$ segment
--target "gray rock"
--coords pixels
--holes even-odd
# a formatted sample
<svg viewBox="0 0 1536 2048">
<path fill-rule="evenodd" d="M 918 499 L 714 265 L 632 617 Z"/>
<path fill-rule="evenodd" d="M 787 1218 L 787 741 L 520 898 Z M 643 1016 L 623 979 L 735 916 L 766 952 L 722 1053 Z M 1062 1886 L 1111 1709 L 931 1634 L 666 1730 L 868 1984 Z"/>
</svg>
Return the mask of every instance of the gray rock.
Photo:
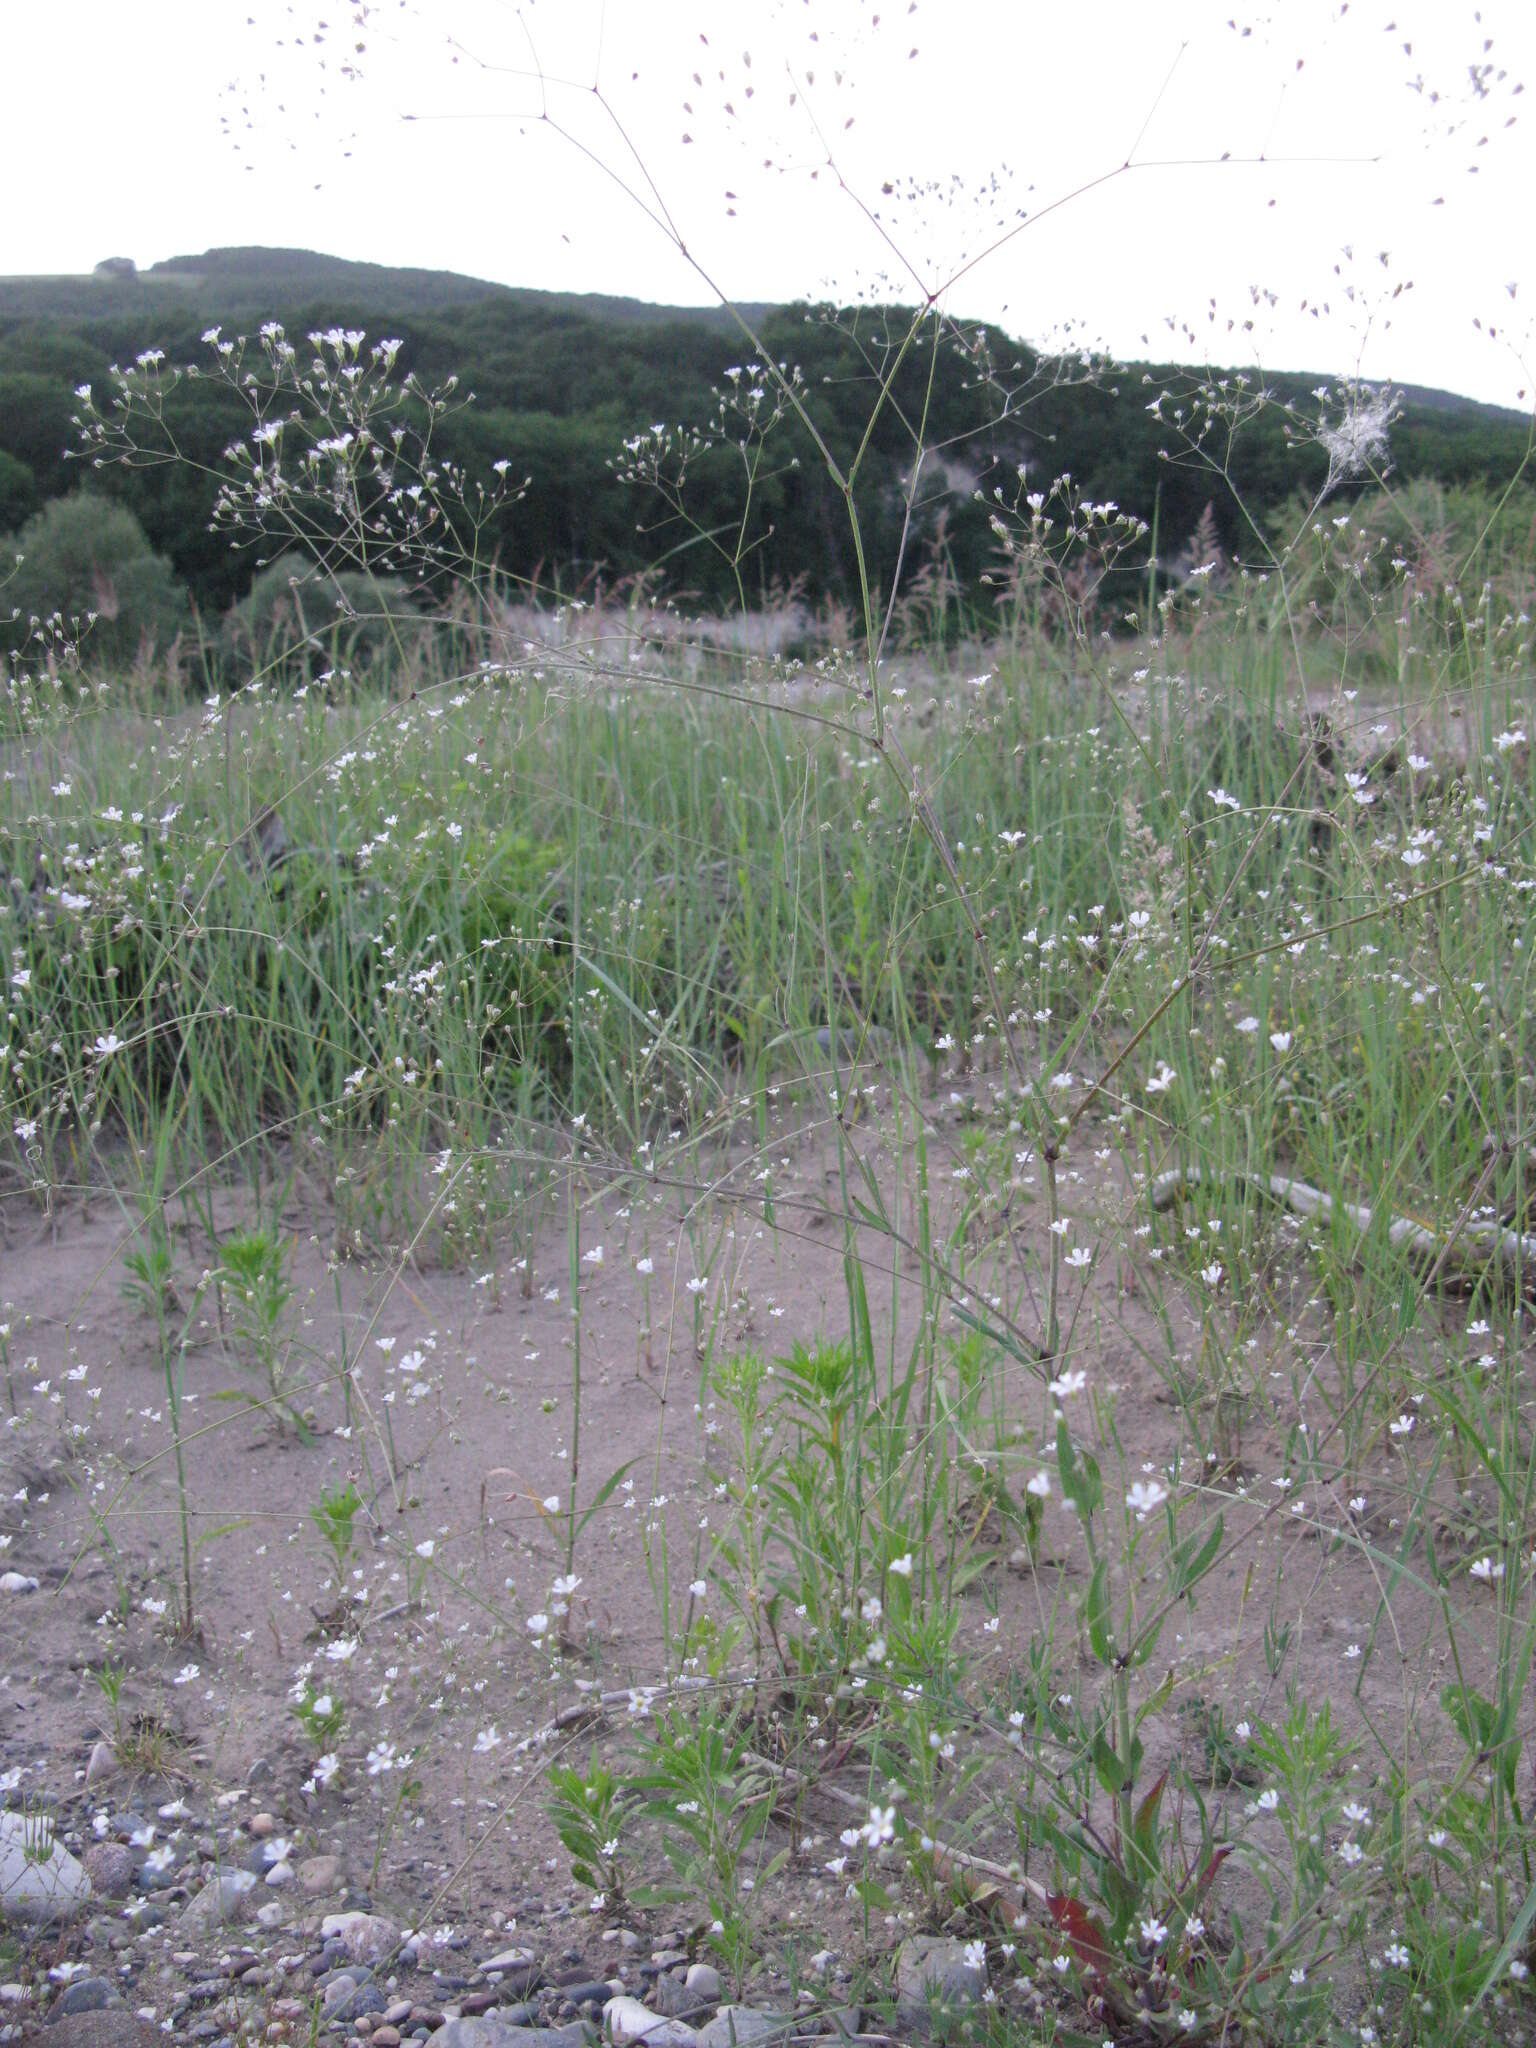
<svg viewBox="0 0 1536 2048">
<path fill-rule="evenodd" d="M 165 2037 L 152 2025 L 129 2016 L 123 2009 L 109 2008 L 105 2011 L 71 2015 L 55 2020 L 42 2038 L 47 2048 L 164 2048 Z"/>
<path fill-rule="evenodd" d="M 328 1854 L 309 1857 L 296 1867 L 300 1889 L 311 1897 L 339 1889 L 343 1883 L 344 1866 L 340 1856 Z"/>
<path fill-rule="evenodd" d="M 952 1936 L 912 1935 L 903 1942 L 897 1954 L 896 1967 L 898 1999 L 904 2007 L 926 2008 L 933 1999 L 954 2006 L 973 2004 L 980 1999 L 987 1983 L 985 1969 L 966 1959 L 966 1944 Z"/>
<path fill-rule="evenodd" d="M 61 2017 L 101 2011 L 123 2003 L 116 1988 L 109 1980 L 93 1975 L 76 1980 L 66 1987 L 55 2007 L 55 2013 Z"/>
<path fill-rule="evenodd" d="M 685 2022 L 660 2015 L 629 1994 L 611 1997 L 603 2007 L 604 2035 L 616 2048 L 694 2048 L 698 2038 L 694 2029 Z"/>
<path fill-rule="evenodd" d="M 40 1923 L 68 1919 L 88 1907 L 92 1886 L 81 1863 L 55 1838 L 50 1824 L 39 1817 L 0 1811 L 0 1920 Z"/>
<path fill-rule="evenodd" d="M 500 1951 L 483 1962 L 480 1967 L 485 1973 L 498 1972 L 508 1973 L 526 1970 L 536 1962 L 532 1951 L 519 1947 L 510 1947 Z"/>
<path fill-rule="evenodd" d="M 379 1963 L 397 1950 L 400 1940 L 400 1928 L 382 1917 L 359 1910 L 325 1915 L 320 1930 L 322 1940 L 339 1939 L 349 1961 L 368 1964 Z"/>
<path fill-rule="evenodd" d="M 244 1909 L 247 1897 L 256 1885 L 256 1878 L 250 1871 L 227 1871 L 212 1879 L 183 1907 L 179 1924 L 189 1934 L 202 1934 L 238 1916 Z"/>
<path fill-rule="evenodd" d="M 276 1889 L 284 1887 L 292 1882 L 295 1874 L 293 1865 L 286 1861 L 277 1861 L 266 1870 L 264 1881 L 266 1886 Z"/>
<path fill-rule="evenodd" d="M 657 1977 L 647 1997 L 656 2011 L 669 2018 L 701 2017 L 708 2008 L 706 2002 L 696 1997 L 686 1989 L 682 1976 L 671 1972 L 662 1972 Z"/>
<path fill-rule="evenodd" d="M 564 2026 L 526 2028 L 510 2025 L 493 2013 L 483 2016 L 450 2021 L 430 2036 L 430 2048 L 590 2048 L 597 2038 L 592 2028 L 579 2021 Z"/>
<path fill-rule="evenodd" d="M 257 1924 L 269 1931 L 280 1928 L 286 1923 L 287 1914 L 282 1902 L 270 1899 L 257 1908 L 254 1916 Z"/>
<path fill-rule="evenodd" d="M 126 1846 L 113 1842 L 94 1842 L 86 1851 L 83 1860 L 83 1867 L 96 1895 L 110 1899 L 125 1898 L 132 1888 L 135 1868 L 133 1855 Z"/>
<path fill-rule="evenodd" d="M 733 2048 L 733 2044 L 739 2044 L 739 2048 L 752 2048 L 752 2044 L 784 2041 L 797 2024 L 792 2016 L 776 2015 L 745 2006 L 728 2004 L 722 2006 L 713 2018 L 697 2033 L 697 2048 Z"/>
<path fill-rule="evenodd" d="M 88 1788 L 92 1788 L 114 1777 L 118 1770 L 118 1760 L 113 1746 L 105 1740 L 98 1740 L 92 1747 L 87 1764 L 85 1782 Z"/>
<path fill-rule="evenodd" d="M 716 2004 L 721 2000 L 723 1986 L 718 1970 L 710 1963 L 701 1961 L 691 1965 L 686 1972 L 685 1985 L 688 1993 L 700 2002 Z"/>
</svg>

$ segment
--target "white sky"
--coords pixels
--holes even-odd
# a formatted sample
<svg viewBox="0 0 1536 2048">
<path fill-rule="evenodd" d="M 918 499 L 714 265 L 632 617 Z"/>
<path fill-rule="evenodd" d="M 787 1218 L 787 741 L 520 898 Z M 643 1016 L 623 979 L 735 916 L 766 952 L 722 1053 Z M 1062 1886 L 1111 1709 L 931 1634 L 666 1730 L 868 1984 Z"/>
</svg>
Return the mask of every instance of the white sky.
<svg viewBox="0 0 1536 2048">
<path fill-rule="evenodd" d="M 512 284 L 701 303 L 717 288 L 753 300 L 948 291 L 948 308 L 1038 342 L 1070 336 L 1128 353 L 1429 383 L 1514 405 L 1535 386 L 1532 198 L 1536 191 L 1536 0 L 1276 0 L 1244 13 L 1238 0 L 513 0 L 160 0 L 143 9 L 112 0 L 9 0 L 0 9 L 9 205 L 0 219 L 0 274 L 84 270 L 111 253 L 140 263 L 229 243 L 298 246 L 376 262 L 447 268 Z"/>
</svg>

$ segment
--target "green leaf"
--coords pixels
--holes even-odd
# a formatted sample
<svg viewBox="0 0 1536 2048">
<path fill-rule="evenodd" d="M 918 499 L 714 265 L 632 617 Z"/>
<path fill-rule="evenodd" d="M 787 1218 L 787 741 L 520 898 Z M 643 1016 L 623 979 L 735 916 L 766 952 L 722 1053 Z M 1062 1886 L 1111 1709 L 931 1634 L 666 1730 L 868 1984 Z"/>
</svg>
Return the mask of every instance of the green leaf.
<svg viewBox="0 0 1536 2048">
<path fill-rule="evenodd" d="M 637 1457 L 627 1461 L 619 1467 L 602 1483 L 593 1499 L 577 1520 L 576 1531 L 578 1537 L 593 1516 L 603 1507 L 627 1474 L 641 1460 Z"/>
<path fill-rule="evenodd" d="M 1103 1663 L 1111 1662 L 1113 1655 L 1113 1645 L 1109 1622 L 1110 1611 L 1108 1561 L 1101 1559 L 1095 1568 L 1083 1602 L 1082 1618 L 1095 1656 Z"/>
</svg>

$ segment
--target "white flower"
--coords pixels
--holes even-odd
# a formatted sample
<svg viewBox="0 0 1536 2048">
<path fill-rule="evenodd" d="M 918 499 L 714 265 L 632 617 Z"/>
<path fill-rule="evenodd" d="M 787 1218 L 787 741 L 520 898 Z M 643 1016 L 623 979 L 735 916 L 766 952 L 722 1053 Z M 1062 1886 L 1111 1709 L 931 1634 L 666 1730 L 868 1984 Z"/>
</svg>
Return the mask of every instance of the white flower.
<svg viewBox="0 0 1536 2048">
<path fill-rule="evenodd" d="M 707 1582 L 702 1579 L 697 1579 L 689 1583 L 688 1592 L 693 1599 L 702 1601 L 706 1598 L 708 1590 Z"/>
<path fill-rule="evenodd" d="M 327 1645 L 325 1652 L 326 1660 L 340 1662 L 349 1661 L 355 1653 L 358 1645 L 356 1639 L 340 1638 Z"/>
<path fill-rule="evenodd" d="M 1350 1867 L 1357 1865 L 1363 1858 L 1363 1852 L 1355 1842 L 1350 1839 L 1341 1844 L 1338 1853 L 1341 1859 Z"/>
<path fill-rule="evenodd" d="M 94 1042 L 94 1051 L 102 1058 L 108 1057 L 122 1047 L 123 1041 L 112 1031 L 97 1037 Z"/>
<path fill-rule="evenodd" d="M 193 1682 L 200 1676 L 200 1666 L 194 1662 L 186 1664 L 174 1675 L 173 1684 L 179 1687 Z"/>
<path fill-rule="evenodd" d="M 1086 1371 L 1082 1369 L 1072 1369 L 1062 1373 L 1048 1383 L 1048 1391 L 1059 1400 L 1080 1393 L 1086 1385 Z"/>
<path fill-rule="evenodd" d="M 1042 1468 L 1031 1477 L 1026 1484 L 1026 1492 L 1035 1498 L 1043 1500 L 1049 1498 L 1051 1489 L 1050 1477 L 1048 1472 Z"/>
<path fill-rule="evenodd" d="M 636 1262 L 635 1271 L 642 1276 L 650 1276 L 654 1271 L 654 1263 L 651 1257 L 646 1256 Z"/>
<path fill-rule="evenodd" d="M 1261 1026 L 1258 1018 L 1250 1014 L 1237 1021 L 1234 1029 L 1245 1034 L 1251 1034 L 1257 1032 Z"/>
<path fill-rule="evenodd" d="M 496 1726 L 492 1725 L 477 1732 L 474 1744 L 474 1753 L 479 1754 L 487 1754 L 499 1747 L 502 1740 Z"/>
<path fill-rule="evenodd" d="M 912 1554 L 908 1552 L 901 1556 L 891 1560 L 888 1566 L 888 1571 L 893 1575 L 908 1579 L 912 1577 L 914 1565 Z"/>
<path fill-rule="evenodd" d="M 1092 1264 L 1093 1252 L 1082 1247 L 1076 1247 L 1066 1255 L 1065 1262 L 1067 1267 L 1078 1270 L 1084 1270 Z"/>
<path fill-rule="evenodd" d="M 397 1753 L 394 1743 L 382 1740 L 367 1753 L 366 1762 L 368 1773 L 372 1778 L 397 1768 Z"/>
<path fill-rule="evenodd" d="M 1411 1958 L 1408 1950 L 1401 1942 L 1393 1942 L 1388 1944 L 1383 1953 L 1383 1959 L 1388 1965 L 1406 1969 L 1410 1964 Z"/>
<path fill-rule="evenodd" d="M 708 1283 L 707 1277 L 693 1277 L 688 1280 L 686 1284 L 688 1292 L 692 1295 L 697 1295 L 702 1293 L 707 1289 Z"/>
<path fill-rule="evenodd" d="M 559 1494 L 553 1494 L 544 1498 L 541 1504 L 546 1512 L 553 1515 L 559 1512 L 562 1504 Z"/>
<path fill-rule="evenodd" d="M 963 1955 L 963 1960 L 966 1966 L 977 1971 L 984 1971 L 986 1966 L 986 1950 L 984 1940 L 977 1939 L 966 1944 Z"/>
<path fill-rule="evenodd" d="M 430 1560 L 435 1553 L 435 1541 L 429 1538 L 422 1541 L 415 1546 L 415 1554 L 425 1560 Z"/>
<path fill-rule="evenodd" d="M 860 1832 L 869 1847 L 876 1848 L 891 1841 L 894 1835 L 895 1811 L 894 1805 L 882 1808 L 877 1804 L 871 1804 L 869 1819 Z"/>
<path fill-rule="evenodd" d="M 1214 1262 L 1201 1269 L 1201 1278 L 1209 1287 L 1214 1288 L 1218 1286 L 1223 1276 L 1224 1268 L 1220 1262 Z"/>
<path fill-rule="evenodd" d="M 1207 792 L 1209 799 L 1219 807 L 1227 808 L 1235 812 L 1240 811 L 1242 807 L 1241 800 L 1226 792 L 1224 788 L 1218 787 Z"/>
<path fill-rule="evenodd" d="M 1517 728 L 1513 730 L 1505 730 L 1494 736 L 1493 745 L 1500 752 L 1506 752 L 1526 741 L 1526 734 L 1523 728 Z"/>
<path fill-rule="evenodd" d="M 1411 847 L 1403 851 L 1400 857 L 1402 863 L 1412 867 L 1416 867 L 1424 862 L 1426 857 L 1421 848 L 1417 847 Z"/>
<path fill-rule="evenodd" d="M 1269 1041 L 1276 1053 L 1282 1055 L 1289 1050 L 1293 1040 L 1293 1034 L 1288 1031 L 1277 1031 L 1269 1033 Z"/>
<path fill-rule="evenodd" d="M 1141 1519 L 1169 1498 L 1168 1489 L 1159 1481 L 1154 1479 L 1136 1481 L 1126 1495 L 1126 1503 Z"/>
<path fill-rule="evenodd" d="M 1140 1930 L 1142 1941 L 1151 1947 L 1157 1947 L 1167 1939 L 1168 1927 L 1154 1916 L 1141 1919 Z"/>
<path fill-rule="evenodd" d="M 602 1245 L 598 1244 L 589 1249 L 582 1257 L 582 1263 L 595 1267 L 600 1267 L 604 1262 L 604 1251 Z"/>
<path fill-rule="evenodd" d="M 311 1714 L 315 1719 L 323 1721 L 329 1717 L 333 1711 L 334 1703 L 332 1696 L 328 1691 L 321 1694 L 313 1700 L 310 1710 Z"/>
<path fill-rule="evenodd" d="M 541 1612 L 527 1617 L 525 1624 L 526 1629 L 536 1640 L 541 1638 L 547 1633 L 549 1626 L 549 1616 Z"/>
</svg>

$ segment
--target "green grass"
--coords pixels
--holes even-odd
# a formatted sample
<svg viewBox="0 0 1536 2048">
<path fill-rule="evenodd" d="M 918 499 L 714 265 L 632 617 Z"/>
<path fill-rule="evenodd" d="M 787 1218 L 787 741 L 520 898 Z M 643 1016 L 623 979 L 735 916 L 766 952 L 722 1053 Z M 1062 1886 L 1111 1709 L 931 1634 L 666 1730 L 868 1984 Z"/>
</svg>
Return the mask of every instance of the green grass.
<svg viewBox="0 0 1536 2048">
<path fill-rule="evenodd" d="M 1066 567 L 1025 518 L 1014 613 L 976 664 L 908 645 L 881 671 L 849 650 L 778 666 L 637 643 L 618 614 L 580 641 L 573 613 L 528 642 L 467 591 L 443 631 L 342 685 L 273 663 L 202 710 L 118 711 L 107 691 L 16 694 L 0 809 L 8 1009 L 3 1162 L 16 1209 L 108 1184 L 144 1223 L 137 1275 L 164 1340 L 169 1310 L 150 1255 L 173 1191 L 303 1179 L 332 1214 L 337 1253 L 448 1264 L 538 1242 L 563 1184 L 572 1306 L 580 1306 L 583 1196 L 677 1181 L 703 1247 L 733 1133 L 763 1147 L 747 1193 L 774 1229 L 806 1227 L 772 1177 L 789 1133 L 811 1131 L 833 1161 L 847 1328 L 784 1352 L 727 1346 L 699 1320 L 712 1518 L 683 1534 L 658 1498 L 642 1523 L 657 1620 L 659 1712 L 587 1769 L 562 1765 L 552 1809 L 583 1885 L 692 1915 L 741 1985 L 777 1939 L 764 1899 L 789 1862 L 767 1839 L 776 1810 L 835 1795 L 849 1825 L 817 1858 L 877 1958 L 887 1922 L 964 1920 L 999 1988 L 994 2038 L 1464 2041 L 1522 2032 L 1536 1890 L 1523 1767 L 1536 1489 L 1523 1291 L 1468 1234 L 1496 1220 L 1529 1234 L 1536 799 L 1528 622 L 1494 603 L 1524 570 L 1508 545 L 1474 617 L 1417 601 L 1361 523 L 1298 533 L 1264 580 L 1224 571 L 1108 624 L 1073 607 Z M 238 1342 L 274 1399 L 289 1399 L 286 1252 L 272 1230 L 225 1251 Z M 575 1315 L 563 1568 L 538 1634 L 573 1649 L 568 1599 L 619 1475 L 578 1480 L 582 1321 Z M 1356 1671 L 1310 1656 L 1309 1580 L 1362 1602 Z M 1443 1660 L 1444 1683 L 1406 1682 L 1389 1715 L 1361 1682 L 1405 1628 Z M 1147 1416 L 1120 1398 L 1117 1358 L 1154 1378 L 1174 1454 L 1146 1457 Z M 1220 1579 L 1228 1603 L 1222 1654 L 1180 1650 Z M 1073 541 L 1117 561 L 1123 535 L 1066 506 Z M 1013 1552 L 1031 1620 L 1000 1637 L 1005 1558 Z M 1320 1191 L 1334 1213 L 1304 1216 L 1269 1188 L 1276 1175 Z M 1438 1247 L 1433 1271 L 1389 1230 L 1411 1217 Z M 167 1362 L 191 1606 L 184 1450 Z M 1153 1202 L 1151 1178 L 1190 1172 L 1181 1201 Z"/>
</svg>

